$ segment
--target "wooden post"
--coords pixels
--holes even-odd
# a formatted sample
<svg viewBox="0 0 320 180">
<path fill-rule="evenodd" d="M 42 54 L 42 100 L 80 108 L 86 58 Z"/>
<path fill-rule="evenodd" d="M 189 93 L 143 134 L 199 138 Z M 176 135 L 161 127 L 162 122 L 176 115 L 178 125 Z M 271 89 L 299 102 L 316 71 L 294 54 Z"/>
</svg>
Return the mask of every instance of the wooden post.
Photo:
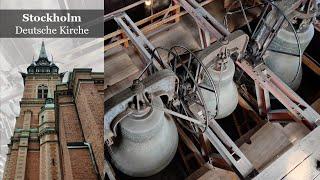
<svg viewBox="0 0 320 180">
<path fill-rule="evenodd" d="M 180 7 L 181 9 L 180 5 L 175 9 L 174 13 L 176 14 L 180 14 L 181 11 Z M 175 23 L 179 22 L 180 20 L 180 16 L 177 16 L 177 18 L 175 18 Z M 178 4 L 175 0 L 174 3 L 175 5 Z"/>
<path fill-rule="evenodd" d="M 127 40 L 123 42 L 125 48 L 128 48 L 129 46 L 129 41 Z M 126 35 L 123 33 L 121 33 L 121 39 L 126 39 Z"/>
</svg>

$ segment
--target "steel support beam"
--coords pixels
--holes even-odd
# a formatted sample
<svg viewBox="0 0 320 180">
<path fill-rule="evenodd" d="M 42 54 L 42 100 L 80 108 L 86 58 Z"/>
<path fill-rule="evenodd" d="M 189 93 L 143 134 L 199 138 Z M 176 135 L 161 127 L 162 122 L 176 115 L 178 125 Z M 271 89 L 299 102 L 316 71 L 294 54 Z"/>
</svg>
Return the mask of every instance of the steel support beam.
<svg viewBox="0 0 320 180">
<path fill-rule="evenodd" d="M 210 46 L 211 42 L 211 38 L 209 32 L 207 31 L 205 31 L 199 27 L 198 27 L 200 38 L 201 48 L 203 49 L 209 46 Z"/>
<path fill-rule="evenodd" d="M 204 134 L 209 140 L 223 158 L 235 171 L 238 175 L 244 178 L 251 174 L 255 170 L 253 166 L 249 160 L 245 156 L 237 146 L 214 119 L 210 119 L 209 126 L 204 133 Z M 204 124 L 200 123 L 205 121 L 200 117 L 195 109 L 198 108 L 192 108 L 190 109 L 193 114 L 195 118 L 191 118 L 191 117 L 180 114 L 168 109 L 162 107 L 158 107 L 154 105 L 151 106 L 156 109 L 157 109 L 169 114 L 194 123 L 201 126 L 198 127 L 204 128 Z"/>
<path fill-rule="evenodd" d="M 248 176 L 255 170 L 252 164 L 251 163 L 236 145 L 214 119 L 213 119 L 211 120 L 210 121 L 209 128 L 205 131 L 205 135 L 213 145 L 226 162 L 243 178 L 247 177 Z"/>
<path fill-rule="evenodd" d="M 210 119 L 209 122 L 209 128 L 204 133 L 204 134 L 209 140 L 223 158 L 235 171 L 240 177 L 245 178 L 255 171 L 254 167 L 251 163 L 246 157 L 232 140 L 220 126 L 216 121 L 215 119 Z M 195 117 L 197 119 L 202 121 L 200 122 L 204 122 L 204 120 L 199 116 L 197 112 L 194 111 L 194 109 L 190 109 Z"/>
<path fill-rule="evenodd" d="M 256 86 L 258 86 L 264 90 L 269 92 L 275 97 L 286 107 L 293 119 L 299 122 L 303 122 L 305 125 L 311 129 L 314 129 L 315 127 L 320 125 L 320 115 L 309 105 L 291 89 L 274 74 L 266 65 L 262 64 L 259 65 L 254 68 L 247 61 L 244 60 L 240 61 L 236 61 L 236 64 L 248 74 L 255 82 Z"/>
<path fill-rule="evenodd" d="M 155 66 L 158 70 L 159 70 L 163 69 L 161 65 L 156 61 L 153 61 L 153 59 L 160 59 L 158 54 L 156 52 L 154 56 L 152 56 L 152 52 L 155 48 L 131 19 L 126 13 L 122 13 L 114 17 L 114 19 L 117 23 L 123 30 L 128 37 L 138 50 L 145 60 L 145 65 L 150 64 L 152 60 Z"/>
<path fill-rule="evenodd" d="M 222 39 L 223 39 L 231 33 L 219 22 L 201 6 L 197 1 L 193 0 L 175 0 L 175 2 L 180 4 L 194 19 L 198 25 L 201 44 L 201 46 L 203 49 L 209 46 L 211 42 L 211 38 Z"/>
<path fill-rule="evenodd" d="M 230 34 L 230 32 L 217 20 L 202 7 L 197 1 L 193 0 L 176 0 L 195 20 L 201 29 L 202 29 L 209 32 L 210 34 L 218 39 L 224 38 Z"/>
</svg>

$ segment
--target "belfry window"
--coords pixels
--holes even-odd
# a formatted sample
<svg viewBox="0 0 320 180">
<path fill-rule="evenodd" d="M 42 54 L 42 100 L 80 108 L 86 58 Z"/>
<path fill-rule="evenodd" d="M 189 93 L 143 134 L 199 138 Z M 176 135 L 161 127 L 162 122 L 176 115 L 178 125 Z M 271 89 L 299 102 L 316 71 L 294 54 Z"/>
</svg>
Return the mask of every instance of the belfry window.
<svg viewBox="0 0 320 180">
<path fill-rule="evenodd" d="M 38 98 L 47 98 L 48 92 L 48 87 L 44 85 L 39 85 L 38 88 Z"/>
</svg>

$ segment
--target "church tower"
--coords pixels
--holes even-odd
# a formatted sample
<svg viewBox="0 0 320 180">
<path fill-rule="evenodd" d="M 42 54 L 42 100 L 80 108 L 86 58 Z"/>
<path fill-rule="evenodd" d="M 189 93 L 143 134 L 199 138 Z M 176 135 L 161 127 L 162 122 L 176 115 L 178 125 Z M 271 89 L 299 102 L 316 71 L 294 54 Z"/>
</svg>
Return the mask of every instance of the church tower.
<svg viewBox="0 0 320 180">
<path fill-rule="evenodd" d="M 27 69 L 27 73 L 21 73 L 24 81 L 24 90 L 23 97 L 20 103 L 20 114 L 17 118 L 14 132 L 9 148 L 8 156 L 4 173 L 4 179 L 12 179 L 19 180 L 30 179 L 34 180 L 39 179 L 61 179 L 61 173 L 59 157 L 59 148 L 55 118 L 55 114 L 53 96 L 56 86 L 62 82 L 63 74 L 59 72 L 59 68 L 51 61 L 49 61 L 45 48 L 44 41 L 42 43 L 38 59 L 32 62 L 30 66 Z"/>
</svg>

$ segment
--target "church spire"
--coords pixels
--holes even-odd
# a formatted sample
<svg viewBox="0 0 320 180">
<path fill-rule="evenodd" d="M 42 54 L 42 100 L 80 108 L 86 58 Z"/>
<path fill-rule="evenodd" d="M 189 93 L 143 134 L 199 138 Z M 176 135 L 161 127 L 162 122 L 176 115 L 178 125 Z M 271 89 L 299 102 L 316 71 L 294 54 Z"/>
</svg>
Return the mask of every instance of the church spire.
<svg viewBox="0 0 320 180">
<path fill-rule="evenodd" d="M 39 59 L 42 58 L 47 58 L 47 53 L 46 53 L 44 41 L 42 41 L 41 47 L 39 55 Z"/>
<path fill-rule="evenodd" d="M 38 60 L 36 62 L 33 58 L 33 60 L 31 64 L 27 69 L 27 72 L 30 74 L 38 74 L 42 73 L 51 74 L 58 74 L 59 69 L 53 62 L 53 56 L 51 62 L 49 61 L 45 47 L 44 41 L 43 40 L 41 46 Z"/>
</svg>

